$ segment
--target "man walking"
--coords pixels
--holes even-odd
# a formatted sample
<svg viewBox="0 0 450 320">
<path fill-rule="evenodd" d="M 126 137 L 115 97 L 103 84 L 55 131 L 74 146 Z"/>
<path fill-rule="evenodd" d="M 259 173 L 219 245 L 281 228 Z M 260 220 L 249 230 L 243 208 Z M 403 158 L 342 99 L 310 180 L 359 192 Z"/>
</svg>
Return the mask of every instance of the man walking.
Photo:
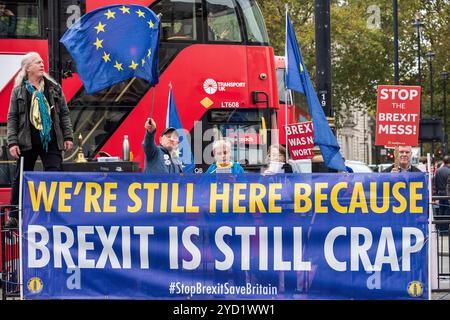
<svg viewBox="0 0 450 320">
<path fill-rule="evenodd" d="M 434 186 L 437 196 L 447 196 L 447 191 L 446 189 L 447 185 L 447 181 L 450 175 L 450 156 L 446 155 L 443 160 L 445 164 L 437 170 L 434 179 Z M 438 215 L 447 215 L 450 211 L 448 208 L 449 203 L 447 199 L 443 200 L 439 200 L 439 206 Z"/>
</svg>

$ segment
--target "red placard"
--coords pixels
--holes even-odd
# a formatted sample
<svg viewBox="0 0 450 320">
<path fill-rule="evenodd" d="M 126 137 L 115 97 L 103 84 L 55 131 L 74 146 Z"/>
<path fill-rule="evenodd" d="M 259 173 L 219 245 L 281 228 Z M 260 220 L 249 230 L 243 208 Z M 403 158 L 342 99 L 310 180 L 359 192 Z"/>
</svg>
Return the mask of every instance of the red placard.
<svg viewBox="0 0 450 320">
<path fill-rule="evenodd" d="M 314 155 L 312 149 L 314 146 L 314 138 L 313 125 L 311 121 L 309 122 L 303 122 L 284 126 L 286 134 L 288 146 L 290 153 L 292 160 L 307 159 L 311 159 Z"/>
<path fill-rule="evenodd" d="M 375 145 L 382 145 L 390 147 L 401 146 L 414 146 L 418 145 L 420 110 L 420 102 L 421 86 L 400 86 L 378 85 L 376 130 Z"/>
</svg>

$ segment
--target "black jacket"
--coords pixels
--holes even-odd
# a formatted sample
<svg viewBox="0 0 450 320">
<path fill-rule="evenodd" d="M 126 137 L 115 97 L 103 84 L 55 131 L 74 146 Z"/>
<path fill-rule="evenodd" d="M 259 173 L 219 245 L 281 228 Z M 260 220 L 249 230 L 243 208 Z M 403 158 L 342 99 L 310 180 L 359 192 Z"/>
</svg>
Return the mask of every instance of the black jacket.
<svg viewBox="0 0 450 320">
<path fill-rule="evenodd" d="M 421 170 L 416 167 L 412 165 L 411 166 L 408 171 L 409 172 L 422 172 Z M 394 165 L 389 166 L 391 167 L 389 167 L 382 171 L 384 172 L 391 172 L 394 166 Z"/>
<path fill-rule="evenodd" d="M 24 83 L 14 88 L 12 92 L 8 114 L 7 127 L 7 138 L 8 148 L 18 144 L 22 151 L 32 150 L 31 129 L 31 124 L 29 120 L 30 106 L 27 102 L 27 98 L 28 92 Z M 53 128 L 56 135 L 57 144 L 60 151 L 64 150 L 64 141 L 73 141 L 73 134 L 69 110 L 64 95 L 60 86 L 52 81 L 44 78 L 45 84 L 49 91 L 49 101 L 50 107 L 54 109 L 51 113 L 53 124 Z"/>
<path fill-rule="evenodd" d="M 447 194 L 447 185 L 448 177 L 450 177 L 450 167 L 446 165 L 445 165 L 437 170 L 433 180 L 435 189 L 438 196 L 446 196 Z"/>
</svg>

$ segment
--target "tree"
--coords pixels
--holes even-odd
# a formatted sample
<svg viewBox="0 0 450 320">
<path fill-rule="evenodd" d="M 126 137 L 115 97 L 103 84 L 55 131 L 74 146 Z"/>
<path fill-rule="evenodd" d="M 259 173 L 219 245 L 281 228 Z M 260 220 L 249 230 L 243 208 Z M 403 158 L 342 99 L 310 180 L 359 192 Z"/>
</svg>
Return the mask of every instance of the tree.
<svg viewBox="0 0 450 320">
<path fill-rule="evenodd" d="M 394 84 L 393 47 L 392 0 L 380 0 L 375 4 L 361 0 L 332 0 L 331 5 L 332 71 L 332 103 L 338 128 L 340 120 L 349 107 L 366 109 L 373 115 L 376 109 L 376 88 L 378 84 Z M 420 11 L 424 25 L 422 32 L 422 91 L 424 116 L 429 112 L 429 102 L 428 67 L 424 56 L 429 49 L 436 53 L 433 63 L 435 113 L 441 115 L 443 97 L 438 74 L 444 68 L 450 70 L 450 63 L 447 57 L 450 50 L 450 29 L 447 24 L 450 19 L 450 0 L 412 0 L 398 2 L 399 40 L 399 58 L 400 84 L 409 85 L 417 85 L 417 63 L 416 30 L 413 24 L 416 12 Z M 306 1 L 287 1 L 291 17 L 303 57 L 313 80 L 315 79 L 314 14 L 314 0 Z M 285 5 L 276 0 L 265 0 L 259 4 L 265 18 L 270 40 L 276 55 L 284 55 L 285 23 Z"/>
</svg>

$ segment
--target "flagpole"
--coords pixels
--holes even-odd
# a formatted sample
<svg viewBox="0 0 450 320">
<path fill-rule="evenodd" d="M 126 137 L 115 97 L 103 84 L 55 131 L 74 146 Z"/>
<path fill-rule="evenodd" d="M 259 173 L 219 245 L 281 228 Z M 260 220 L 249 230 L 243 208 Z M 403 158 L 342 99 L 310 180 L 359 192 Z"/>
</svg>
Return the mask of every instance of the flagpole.
<svg viewBox="0 0 450 320">
<path fill-rule="evenodd" d="M 428 205 L 428 241 L 427 245 L 428 253 L 428 293 L 428 300 L 431 300 L 432 284 L 432 267 L 431 254 L 433 247 L 434 242 L 432 243 L 433 238 L 432 236 L 436 237 L 436 230 L 431 229 L 437 227 L 432 224 L 432 221 L 434 218 L 432 198 L 432 185 L 431 164 L 431 160 L 430 153 L 427 153 L 427 167 L 428 171 L 427 175 L 428 181 L 428 198 L 429 196 Z"/>
<path fill-rule="evenodd" d="M 150 116 L 148 117 L 153 118 L 154 104 L 155 87 L 153 87 L 152 94 L 152 101 L 151 103 Z M 160 21 L 161 21 L 162 13 L 160 13 L 157 15 L 157 19 Z M 159 30 L 161 30 L 161 24 L 158 25 Z M 161 40 L 159 39 L 158 39 L 159 41 Z M 160 34 L 161 36 L 161 33 Z"/>
<path fill-rule="evenodd" d="M 169 125 L 169 118 L 170 106 L 170 102 L 172 87 L 172 85 L 171 80 L 168 85 L 169 87 L 168 100 L 167 104 L 166 121 L 166 126 L 168 129 Z"/>
<path fill-rule="evenodd" d="M 288 124 L 288 119 L 287 121 L 288 113 L 287 111 L 288 107 L 288 91 L 290 94 L 290 88 L 289 90 L 285 90 L 285 129 Z M 286 152 L 286 162 L 288 162 L 289 158 L 289 148 L 288 144 L 286 128 L 284 131 L 285 136 Z"/>
<path fill-rule="evenodd" d="M 152 90 L 152 99 L 151 104 L 150 113 L 149 117 L 152 118 L 154 107 L 154 101 L 155 91 L 155 87 L 153 87 Z"/>
<path fill-rule="evenodd" d="M 133 77 L 128 83 L 126 86 L 115 100 L 114 102 L 118 102 L 129 88 L 133 83 L 136 79 L 136 77 Z"/>
<path fill-rule="evenodd" d="M 285 88 L 285 122 L 285 126 L 287 126 L 287 116 L 288 98 L 288 92 L 290 96 L 290 89 Z M 289 151 L 286 128 L 284 131 L 285 136 L 286 152 L 286 162 L 288 162 L 289 156 Z M 288 3 L 285 3 L 285 19 L 286 21 L 285 36 L 287 40 L 287 21 L 288 7 Z M 288 55 L 285 47 L 285 74 L 288 67 Z M 286 87 L 286 81 L 285 83 L 285 87 Z"/>
</svg>

